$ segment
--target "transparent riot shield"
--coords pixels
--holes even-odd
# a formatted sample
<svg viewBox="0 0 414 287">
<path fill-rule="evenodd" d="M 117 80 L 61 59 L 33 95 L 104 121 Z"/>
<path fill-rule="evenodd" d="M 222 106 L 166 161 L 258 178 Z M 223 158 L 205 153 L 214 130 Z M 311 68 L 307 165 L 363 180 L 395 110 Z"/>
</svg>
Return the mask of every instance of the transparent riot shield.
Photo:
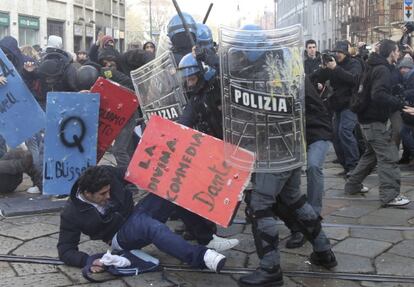
<svg viewBox="0 0 414 287">
<path fill-rule="evenodd" d="M 167 28 L 166 26 L 161 29 L 161 32 L 158 40 L 156 52 L 156 58 L 162 55 L 164 52 L 173 50 L 172 49 L 172 44 L 170 39 L 167 34 Z"/>
<path fill-rule="evenodd" d="M 237 150 L 242 147 L 256 154 L 255 172 L 279 172 L 293 169 L 302 166 L 305 160 L 304 101 L 303 39 L 301 25 L 296 25 L 284 29 L 268 30 L 241 30 L 224 27 L 220 27 L 220 67 L 222 91 L 224 137 L 226 160 L 241 168 L 248 168 L 247 163 L 237 157 Z"/>
<path fill-rule="evenodd" d="M 175 61 L 172 53 L 167 51 L 150 62 L 134 71 L 131 72 L 131 76 L 136 93 L 139 99 L 140 106 L 146 120 L 149 120 L 151 115 L 156 114 L 164 118 L 174 121 L 182 114 L 183 108 L 187 101 L 183 91 L 180 79 L 179 79 Z"/>
</svg>

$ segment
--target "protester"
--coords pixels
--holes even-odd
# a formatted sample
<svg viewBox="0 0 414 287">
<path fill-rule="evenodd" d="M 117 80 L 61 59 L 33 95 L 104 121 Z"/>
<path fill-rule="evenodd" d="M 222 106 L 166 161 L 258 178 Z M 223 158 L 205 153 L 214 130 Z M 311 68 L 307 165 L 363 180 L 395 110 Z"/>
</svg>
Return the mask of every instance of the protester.
<svg viewBox="0 0 414 287">
<path fill-rule="evenodd" d="M 334 141 L 333 141 L 336 154 L 340 164 L 343 166 L 344 170 L 340 175 L 345 175 L 355 168 L 359 159 L 359 152 L 358 143 L 354 133 L 357 122 L 357 115 L 351 111 L 349 107 L 351 97 L 355 88 L 359 84 L 359 79 L 362 73 L 362 68 L 359 62 L 351 57 L 348 51 L 349 46 L 347 41 L 338 41 L 334 50 L 336 53 L 336 57 L 326 55 L 322 67 L 311 75 L 312 81 L 324 82 L 329 79 L 334 92 L 328 99 L 328 104 L 331 110 L 334 114 L 333 121 Z"/>
<path fill-rule="evenodd" d="M 316 90 L 307 76 L 305 79 L 305 111 L 307 154 L 307 165 L 306 169 L 307 179 L 307 201 L 312 206 L 316 213 L 320 215 L 322 210 L 322 201 L 325 187 L 324 182 L 323 166 L 332 141 L 332 125 L 330 116 Z M 291 236 L 286 243 L 286 248 L 297 248 L 302 246 L 305 242 L 305 236 L 301 233 L 299 228 L 294 226 L 291 231 Z"/>
<path fill-rule="evenodd" d="M 414 104 L 414 64 L 412 58 L 403 58 L 400 62 L 397 67 L 402 78 L 402 85 L 399 92 L 401 97 L 407 102 Z M 401 127 L 400 135 L 402 140 L 403 151 L 401 159 L 399 160 L 399 164 L 406 164 L 410 163 L 411 159 L 414 155 L 414 146 L 413 127 L 407 124 L 403 123 Z"/>
<path fill-rule="evenodd" d="M 27 192 L 32 193 L 42 193 L 42 178 L 41 173 L 37 170 L 33 164 L 32 156 L 30 152 L 19 149 L 14 149 L 4 153 L 4 148 L 0 148 L 0 150 L 3 149 L 3 152 L 0 151 L 0 194 L 3 194 L 13 192 L 23 181 L 23 172 L 29 175 L 33 183 L 33 186 L 28 188 Z"/>
<path fill-rule="evenodd" d="M 400 194 L 400 171 L 398 165 L 398 150 L 395 144 L 392 144 L 390 131 L 387 127 L 387 123 L 392 113 L 398 110 L 402 110 L 404 103 L 400 100 L 391 94 L 391 73 L 392 65 L 396 63 L 399 56 L 398 44 L 390 40 L 383 40 L 380 44 L 378 53 L 371 54 L 367 63 L 370 70 L 368 74 L 370 102 L 366 109 L 358 113 L 358 119 L 367 142 L 367 148 L 355 169 L 351 172 L 348 180 L 345 185 L 345 192 L 349 194 L 354 194 L 368 191 L 362 190 L 362 182 L 372 171 L 376 165 L 378 166 L 379 190 L 380 199 L 383 207 L 392 206 L 401 206 L 406 205 L 411 202 L 405 197 Z"/>
<path fill-rule="evenodd" d="M 156 50 L 154 42 L 150 41 L 146 41 L 148 42 L 145 42 L 143 46 L 143 50 L 151 53 L 155 55 L 155 52 Z"/>
<path fill-rule="evenodd" d="M 309 75 L 319 69 L 319 68 L 321 64 L 321 55 L 319 51 L 317 51 L 317 48 L 316 41 L 312 39 L 306 41 L 305 46 L 306 50 L 305 51 L 305 60 L 304 64 L 305 74 Z"/>
<path fill-rule="evenodd" d="M 174 233 L 164 224 L 173 210 L 179 207 L 170 202 L 152 194 L 148 195 L 135 206 L 130 192 L 125 188 L 124 175 L 124 170 L 108 166 L 97 166 L 88 168 L 75 183 L 71 191 L 70 198 L 61 214 L 59 238 L 57 246 L 60 259 L 70 266 L 82 267 L 86 265 L 88 254 L 78 250 L 81 233 L 87 235 L 93 240 L 101 240 L 110 245 L 115 250 L 125 250 L 140 249 L 152 243 L 162 251 L 196 268 L 208 268 L 219 273 L 226 260 L 225 256 L 213 250 L 200 245 L 191 245 L 178 235 Z M 98 259 L 93 262 L 94 272 L 103 271 L 102 264 Z"/>
</svg>

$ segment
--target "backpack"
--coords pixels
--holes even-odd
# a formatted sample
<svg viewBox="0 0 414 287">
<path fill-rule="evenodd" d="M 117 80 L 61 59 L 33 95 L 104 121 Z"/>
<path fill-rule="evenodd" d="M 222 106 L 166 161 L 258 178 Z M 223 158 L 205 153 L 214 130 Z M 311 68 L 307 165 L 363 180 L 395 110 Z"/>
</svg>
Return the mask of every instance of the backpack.
<svg viewBox="0 0 414 287">
<path fill-rule="evenodd" d="M 64 51 L 60 51 L 56 49 L 46 53 L 42 56 L 39 67 L 39 72 L 46 80 L 47 84 L 55 84 L 61 81 L 63 77 L 68 66 L 70 65 L 71 59 Z"/>
<path fill-rule="evenodd" d="M 107 266 L 105 271 L 106 271 L 115 276 L 135 276 L 140 274 L 150 272 L 159 271 L 163 268 L 159 264 L 159 260 L 144 252 L 140 250 L 134 250 L 128 251 L 123 249 L 118 255 L 127 258 L 131 262 L 131 266 L 123 267 Z M 99 253 L 88 257 L 86 265 L 82 269 L 82 274 L 84 278 L 91 282 L 97 283 L 106 281 L 94 277 L 90 270 L 95 259 L 101 258 L 105 253 Z"/>
<path fill-rule="evenodd" d="M 368 107 L 370 103 L 371 99 L 371 81 L 370 77 L 371 73 L 371 67 L 368 67 L 363 73 L 361 77 L 360 78 L 359 85 L 355 86 L 358 88 L 353 90 L 350 102 L 350 110 L 355 113 L 358 114 L 363 113 Z"/>
</svg>

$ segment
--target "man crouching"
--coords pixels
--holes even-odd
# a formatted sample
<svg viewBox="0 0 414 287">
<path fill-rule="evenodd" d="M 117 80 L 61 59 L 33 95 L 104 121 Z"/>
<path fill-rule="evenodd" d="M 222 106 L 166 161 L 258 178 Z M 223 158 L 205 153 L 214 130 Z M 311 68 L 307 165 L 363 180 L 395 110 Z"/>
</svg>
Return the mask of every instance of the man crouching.
<svg viewBox="0 0 414 287">
<path fill-rule="evenodd" d="M 164 224 L 174 209 L 181 208 L 153 194 L 148 195 L 135 206 L 133 201 L 131 192 L 125 188 L 124 174 L 123 170 L 108 166 L 95 166 L 87 169 L 76 182 L 72 188 L 70 198 L 61 214 L 61 218 L 59 240 L 57 245 L 59 257 L 65 264 L 78 267 L 83 267 L 87 264 L 88 254 L 78 250 L 81 233 L 88 235 L 92 240 L 101 240 L 111 245 L 113 250 L 128 250 L 139 249 L 152 243 L 160 250 L 196 268 L 207 268 L 219 273 L 225 263 L 225 256 L 201 245 L 191 245 L 180 236 L 174 233 Z M 100 272 L 104 270 L 101 262 L 97 258 L 93 263 L 91 272 Z"/>
</svg>

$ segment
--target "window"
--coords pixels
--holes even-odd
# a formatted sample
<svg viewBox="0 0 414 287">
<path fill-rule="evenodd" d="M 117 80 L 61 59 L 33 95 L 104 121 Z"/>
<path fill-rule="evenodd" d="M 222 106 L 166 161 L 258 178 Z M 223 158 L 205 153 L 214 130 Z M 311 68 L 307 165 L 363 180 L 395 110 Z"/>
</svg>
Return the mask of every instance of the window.
<svg viewBox="0 0 414 287">
<path fill-rule="evenodd" d="M 4 13 L 0 12 L 0 39 L 8 35 L 9 35 L 9 24 L 10 22 L 9 15 L 8 13 Z"/>
<path fill-rule="evenodd" d="M 38 18 L 27 16 L 19 15 L 18 19 L 19 27 L 19 45 L 31 45 L 40 44 L 39 39 L 39 25 L 40 23 Z"/>
<path fill-rule="evenodd" d="M 61 37 L 62 39 L 63 47 L 65 47 L 64 42 L 65 42 L 64 29 L 64 22 L 49 20 L 47 22 L 47 33 L 48 37 L 51 35 L 55 35 Z"/>
<path fill-rule="evenodd" d="M 34 45 L 39 44 L 39 35 L 38 31 L 30 29 L 23 28 L 19 28 L 19 45 L 29 45 L 33 46 Z"/>
</svg>

